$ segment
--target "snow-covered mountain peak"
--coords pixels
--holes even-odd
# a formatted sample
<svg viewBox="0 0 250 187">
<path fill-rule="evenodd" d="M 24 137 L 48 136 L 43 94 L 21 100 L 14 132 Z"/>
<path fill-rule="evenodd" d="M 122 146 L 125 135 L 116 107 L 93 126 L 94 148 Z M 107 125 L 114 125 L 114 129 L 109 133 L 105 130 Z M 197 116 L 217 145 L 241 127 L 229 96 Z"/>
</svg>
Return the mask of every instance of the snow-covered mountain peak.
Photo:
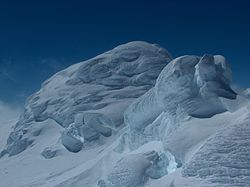
<svg viewBox="0 0 250 187">
<path fill-rule="evenodd" d="M 145 42 L 136 41 L 121 45 L 112 50 L 86 61 L 71 66 L 63 71 L 59 72 L 43 83 L 41 89 L 28 98 L 25 109 L 18 122 L 15 129 L 9 137 L 7 147 L 4 153 L 8 153 L 13 156 L 26 149 L 36 138 L 36 133 L 33 132 L 37 122 L 42 122 L 52 118 L 60 126 L 66 128 L 66 132 L 62 135 L 62 142 L 69 151 L 76 152 L 82 149 L 82 142 L 81 138 L 74 138 L 84 136 L 85 141 L 98 140 L 100 136 L 111 136 L 113 131 L 123 124 L 123 112 L 133 100 L 143 94 L 155 84 L 155 81 L 161 71 L 171 59 L 171 55 L 164 49 L 159 46 Z M 85 126 L 80 125 L 84 122 Z"/>
<path fill-rule="evenodd" d="M 202 57 L 191 55 L 182 56 L 172 60 L 171 55 L 158 45 L 137 41 L 122 45 L 91 59 L 71 66 L 64 70 L 59 72 L 43 83 L 41 89 L 27 99 L 25 109 L 14 129 L 10 134 L 5 147 L 0 156 L 0 186 L 27 187 L 36 186 L 49 187 L 53 186 L 58 187 L 66 186 L 79 187 L 123 187 L 194 186 L 250 186 L 249 167 L 250 101 L 248 97 L 248 90 L 238 95 L 231 89 L 232 73 L 229 65 L 223 56 L 206 54 Z M 12 180 L 14 177 L 21 180 Z"/>
</svg>

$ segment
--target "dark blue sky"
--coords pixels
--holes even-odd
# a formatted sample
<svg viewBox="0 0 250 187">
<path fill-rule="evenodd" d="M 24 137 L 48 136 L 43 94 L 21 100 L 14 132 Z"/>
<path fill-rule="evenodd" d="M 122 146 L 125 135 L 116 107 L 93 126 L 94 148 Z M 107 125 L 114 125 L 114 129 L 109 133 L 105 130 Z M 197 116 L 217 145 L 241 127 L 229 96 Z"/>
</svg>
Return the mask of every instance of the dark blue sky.
<svg viewBox="0 0 250 187">
<path fill-rule="evenodd" d="M 231 64 L 234 74 L 234 82 L 243 87 L 250 87 L 250 78 L 249 74 L 250 66 L 248 55 L 250 54 L 250 3 L 246 0 L 226 0 L 193 1 L 185 0 L 169 0 L 161 1 L 157 0 L 131 1 L 113 1 L 59 0 L 47 0 L 13 1 L 0 1 L 0 100 L 11 103 L 23 103 L 25 98 L 39 88 L 41 83 L 54 73 L 72 64 L 89 58 L 106 51 L 120 44 L 135 40 L 143 40 L 162 45 L 175 57 L 186 54 L 201 55 L 205 53 L 221 54 L 227 57 Z"/>
</svg>

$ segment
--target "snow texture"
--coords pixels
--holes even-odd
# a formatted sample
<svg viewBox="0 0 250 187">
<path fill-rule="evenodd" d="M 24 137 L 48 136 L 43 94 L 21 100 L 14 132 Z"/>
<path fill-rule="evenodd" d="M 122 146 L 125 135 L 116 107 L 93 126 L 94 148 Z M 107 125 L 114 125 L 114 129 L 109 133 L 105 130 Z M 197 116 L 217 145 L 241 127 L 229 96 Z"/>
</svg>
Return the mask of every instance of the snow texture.
<svg viewBox="0 0 250 187">
<path fill-rule="evenodd" d="M 154 87 L 141 97 L 131 104 L 125 112 L 125 123 L 130 126 L 133 147 L 136 148 L 142 144 L 145 143 L 143 131 L 163 112 L 168 115 L 168 119 L 173 118 L 178 118 L 180 121 L 181 115 L 185 114 L 189 116 L 200 118 L 209 118 L 216 114 L 224 112 L 227 110 L 223 103 L 221 101 L 220 97 L 224 97 L 230 99 L 236 99 L 236 93 L 230 88 L 231 76 L 231 71 L 224 57 L 218 55 L 214 56 L 210 55 L 205 55 L 201 58 L 196 56 L 184 56 L 173 60 L 163 69 L 158 78 Z"/>
<path fill-rule="evenodd" d="M 232 74 L 229 64 L 223 56 L 206 54 L 202 57 L 189 55 L 176 58 L 172 60 L 169 53 L 158 45 L 141 42 L 131 42 L 115 48 L 92 59 L 74 65 L 58 73 L 43 83 L 40 90 L 27 99 L 25 110 L 13 130 L 7 125 L 0 127 L 0 139 L 3 133 L 8 142 L 5 146 L 0 142 L 2 151 L 0 157 L 0 187 L 30 187 L 34 186 L 45 187 L 127 187 L 180 187 L 184 186 L 201 187 L 230 187 L 250 186 L 250 164 L 249 160 L 250 152 L 250 99 L 248 90 L 236 94 L 231 88 Z"/>
<path fill-rule="evenodd" d="M 76 64 L 56 74 L 42 84 L 42 88 L 27 99 L 25 109 L 8 140 L 7 146 L 4 152 L 9 154 L 10 156 L 15 155 L 25 150 L 28 146 L 32 144 L 35 135 L 28 133 L 37 122 L 42 122 L 48 119 L 52 119 L 62 127 L 67 128 L 70 126 L 80 132 L 76 133 L 87 141 L 97 140 L 101 136 L 108 137 L 112 135 L 112 131 L 123 124 L 123 112 L 130 103 L 136 98 L 143 94 L 153 86 L 158 75 L 163 68 L 171 59 L 170 54 L 165 50 L 157 45 L 150 44 L 145 42 L 133 42 L 116 47 L 110 51 L 100 55 L 92 59 Z M 62 143 L 69 151 L 76 152 L 80 151 L 83 143 L 66 129 L 62 136 Z M 74 120 L 83 116 L 82 121 L 78 119 L 76 124 Z"/>
<path fill-rule="evenodd" d="M 214 185 L 223 186 L 250 186 L 250 162 L 249 158 L 250 152 L 250 143 L 249 145 L 250 137 L 250 114 L 248 109 L 245 113 L 245 118 L 236 120 L 231 126 L 222 129 L 217 132 L 205 142 L 203 146 L 197 151 L 190 162 L 185 166 L 183 172 L 183 176 L 187 177 L 194 176 L 207 180 Z"/>
</svg>

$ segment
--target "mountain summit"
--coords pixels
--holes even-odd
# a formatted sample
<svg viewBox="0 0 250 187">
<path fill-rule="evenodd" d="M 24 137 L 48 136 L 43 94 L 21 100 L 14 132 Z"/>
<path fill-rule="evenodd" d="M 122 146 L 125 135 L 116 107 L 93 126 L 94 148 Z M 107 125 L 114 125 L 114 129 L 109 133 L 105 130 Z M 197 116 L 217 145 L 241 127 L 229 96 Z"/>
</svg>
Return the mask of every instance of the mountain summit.
<svg viewBox="0 0 250 187">
<path fill-rule="evenodd" d="M 123 125 L 123 112 L 134 99 L 142 95 L 155 84 L 156 79 L 163 68 L 171 59 L 171 55 L 161 47 L 144 42 L 129 42 L 131 43 L 119 46 L 114 49 L 89 60 L 74 65 L 56 74 L 43 83 L 40 90 L 28 98 L 24 111 L 9 138 L 5 152 L 11 156 L 19 153 L 24 150 L 35 141 L 37 136 L 43 132 L 44 128 L 42 124 L 39 128 L 37 124 L 50 119 L 61 128 L 67 129 L 62 138 L 62 142 L 70 151 L 77 152 L 82 148 L 82 142 L 75 137 L 83 137 L 87 141 L 98 140 L 100 135 L 107 136 L 111 136 L 119 127 Z M 82 127 L 83 121 L 85 125 Z"/>
<path fill-rule="evenodd" d="M 231 88 L 232 74 L 229 64 L 223 56 L 206 54 L 202 56 L 187 55 L 173 59 L 167 51 L 158 45 L 139 41 L 123 44 L 112 50 L 80 63 L 71 66 L 64 70 L 57 73 L 42 84 L 41 89 L 29 97 L 26 102 L 25 109 L 8 138 L 7 142 L 0 155 L 0 186 L 13 187 L 50 186 L 63 187 L 67 186 L 80 187 L 137 187 L 148 186 L 152 187 L 165 186 L 250 186 L 249 156 L 250 132 L 250 101 L 246 91 L 238 94 Z M 11 180 L 16 177 L 20 180 Z"/>
</svg>

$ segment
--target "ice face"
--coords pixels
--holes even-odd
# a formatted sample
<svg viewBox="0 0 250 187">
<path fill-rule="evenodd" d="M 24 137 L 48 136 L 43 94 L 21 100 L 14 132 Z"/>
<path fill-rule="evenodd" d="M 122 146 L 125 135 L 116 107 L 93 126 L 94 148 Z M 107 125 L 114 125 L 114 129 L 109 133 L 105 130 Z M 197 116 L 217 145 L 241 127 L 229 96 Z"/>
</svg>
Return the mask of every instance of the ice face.
<svg viewBox="0 0 250 187">
<path fill-rule="evenodd" d="M 163 112 L 171 116 L 179 117 L 177 113 L 180 111 L 190 116 L 201 118 L 208 118 L 216 114 L 221 113 L 226 111 L 226 108 L 219 98 L 222 97 L 232 99 L 236 99 L 236 93 L 230 88 L 231 76 L 231 71 L 224 57 L 220 56 L 204 55 L 203 57 L 191 56 L 185 56 L 177 58 L 170 62 L 162 71 L 157 79 L 155 87 L 154 87 L 141 97 L 129 106 L 124 115 L 125 123 L 130 126 L 131 132 L 131 136 L 133 140 L 133 146 L 138 146 L 145 143 L 145 138 L 144 129 L 150 124 Z"/>
</svg>

